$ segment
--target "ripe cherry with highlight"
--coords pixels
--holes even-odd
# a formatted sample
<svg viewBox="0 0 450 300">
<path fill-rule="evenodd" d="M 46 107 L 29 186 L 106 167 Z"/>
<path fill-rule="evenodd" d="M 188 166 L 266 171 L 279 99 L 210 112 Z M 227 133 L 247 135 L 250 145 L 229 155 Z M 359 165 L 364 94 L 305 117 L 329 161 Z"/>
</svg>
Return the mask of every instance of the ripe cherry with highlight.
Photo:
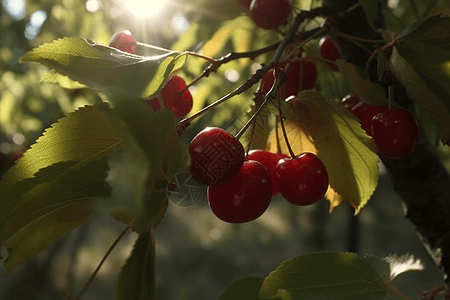
<svg viewBox="0 0 450 300">
<path fill-rule="evenodd" d="M 326 168 L 320 159 L 314 153 L 305 153 L 293 159 L 289 158 L 281 159 L 276 166 L 275 177 L 275 182 L 284 198 L 291 203 L 295 205 L 302 206 L 310 205 L 315 203 L 322 199 L 328 188 L 328 174 Z"/>
<path fill-rule="evenodd" d="M 275 183 L 275 171 L 278 161 L 285 158 L 289 158 L 289 156 L 285 154 L 280 153 L 276 154 L 263 150 L 258 149 L 249 151 L 247 158 L 248 160 L 252 160 L 257 161 L 264 165 L 268 171 L 272 179 L 272 195 L 275 195 L 279 193 L 279 189 Z"/>
<path fill-rule="evenodd" d="M 373 118 L 372 127 L 373 139 L 380 153 L 387 158 L 396 159 L 401 159 L 411 154 L 415 148 L 418 138 L 419 131 L 417 123 L 414 117 L 410 111 L 403 109 L 393 109 L 378 114 Z"/>
<path fill-rule="evenodd" d="M 218 218 L 226 222 L 233 223 L 245 223 L 256 219 L 262 215 L 266 210 L 270 203 L 272 195 L 272 185 L 271 178 L 266 168 L 260 163 L 256 161 L 250 160 L 245 162 L 235 176 L 228 181 L 220 185 L 208 187 L 208 198 L 211 209 Z"/>
</svg>

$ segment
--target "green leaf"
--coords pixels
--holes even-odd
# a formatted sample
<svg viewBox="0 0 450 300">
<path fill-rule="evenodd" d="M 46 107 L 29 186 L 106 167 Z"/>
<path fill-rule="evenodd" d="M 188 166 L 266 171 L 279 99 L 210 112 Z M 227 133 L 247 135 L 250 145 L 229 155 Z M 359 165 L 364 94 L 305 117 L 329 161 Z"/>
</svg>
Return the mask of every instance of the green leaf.
<svg viewBox="0 0 450 300">
<path fill-rule="evenodd" d="M 373 106 L 386 105 L 388 104 L 388 100 L 385 95 L 383 88 L 378 84 L 370 81 L 365 73 L 357 66 L 353 64 L 347 62 L 343 60 L 338 60 L 335 62 L 338 67 L 340 71 L 348 80 L 358 96 L 366 103 Z"/>
<path fill-rule="evenodd" d="M 323 252 L 319 253 L 312 253 L 296 257 L 283 263 L 265 279 L 260 292 L 260 299 L 273 299 L 277 296 L 285 299 L 346 300 L 361 300 L 359 299 L 371 300 L 386 299 L 390 286 L 388 281 L 367 260 L 367 258 L 361 258 L 356 254 L 348 253 Z M 385 261 L 384 264 L 388 266 Z"/>
<path fill-rule="evenodd" d="M 99 208 L 112 212 L 115 217 L 129 224 L 131 220 L 135 218 L 132 228 L 138 232 L 144 232 L 155 226 L 161 221 L 168 204 L 167 186 L 169 181 L 176 173 L 182 161 L 182 154 L 176 130 L 176 121 L 170 111 L 164 109 L 156 113 L 142 101 L 122 101 L 112 110 L 105 109 L 104 111 L 108 116 L 111 125 L 123 140 L 123 149 L 110 156 L 109 165 L 111 170 L 107 180 L 112 185 L 112 195 L 99 203 Z"/>
<path fill-rule="evenodd" d="M 152 230 L 150 231 L 141 233 L 135 243 L 133 251 L 122 269 L 117 282 L 115 290 L 117 300 L 150 300 L 154 298 L 155 286 L 155 243 Z"/>
<path fill-rule="evenodd" d="M 418 102 L 423 110 L 427 113 L 435 123 L 442 143 L 450 146 L 450 115 L 448 107 L 449 103 L 449 99 L 445 98 L 446 92 L 439 93 L 439 86 L 436 86 L 437 82 L 430 82 L 426 76 L 420 73 L 394 48 L 391 58 L 391 62 L 395 75 L 402 84 L 403 84 L 414 100 Z M 446 85 L 450 86 L 450 82 Z"/>
<path fill-rule="evenodd" d="M 91 106 L 87 106 L 69 114 L 67 117 L 61 119 L 50 127 L 46 131 L 24 154 L 8 172 L 4 176 L 0 183 L 0 205 L 2 212 L 2 218 L 0 218 L 0 238 L 4 235 L 10 215 L 17 204 L 18 199 L 25 193 L 36 187 L 41 181 L 28 181 L 14 185 L 26 179 L 35 177 L 35 174 L 40 170 L 60 162 L 69 161 L 77 161 L 75 165 L 71 165 L 64 168 L 64 165 L 58 165 L 60 169 L 52 169 L 52 176 L 59 175 L 72 168 L 108 154 L 109 152 L 122 146 L 122 141 L 116 133 L 111 127 L 107 118 L 97 107 Z M 2 238 L 0 245 L 6 240 Z M 98 106 L 105 107 L 105 104 Z"/>
<path fill-rule="evenodd" d="M 295 116 L 286 120 L 285 125 L 289 142 L 295 154 L 299 155 L 304 152 L 309 152 L 317 154 L 327 168 L 330 185 L 326 197 L 331 203 L 331 210 L 346 200 L 355 208 L 356 214 L 367 203 L 376 188 L 379 176 L 378 171 L 378 158 L 373 140 L 362 130 L 359 123 L 353 115 L 339 104 L 328 100 L 318 92 L 312 91 L 302 91 L 292 103 Z M 268 150 L 277 153 L 277 136 L 274 129 L 269 139 Z M 280 145 L 282 153 L 289 154 L 284 140 L 281 126 L 277 126 L 278 136 L 281 140 Z"/>
<path fill-rule="evenodd" d="M 248 276 L 246 277 L 242 277 L 237 279 L 227 287 L 223 294 L 219 298 L 219 300 L 259 300 L 259 292 L 264 280 L 263 278 L 255 276 Z"/>
<path fill-rule="evenodd" d="M 374 28 L 374 21 L 377 15 L 378 7 L 378 1 L 370 0 L 362 0 L 358 1 L 360 2 L 365 12 L 367 18 L 368 24 L 373 30 Z"/>
<path fill-rule="evenodd" d="M 394 50 L 391 56 L 391 61 L 395 74 L 418 103 L 427 111 L 437 124 L 441 140 L 445 144 L 450 144 L 450 134 L 448 124 L 448 116 L 450 109 L 450 43 L 448 42 L 450 38 L 450 17 L 442 17 L 436 16 L 416 23 L 408 28 L 393 42 Z"/>
<path fill-rule="evenodd" d="M 12 188 L 34 187 L 28 191 L 24 191 L 21 197 L 15 201 L 14 208 L 9 212 L 8 225 L 1 239 L 0 245 L 6 242 L 8 257 L 5 263 L 7 274 L 14 268 L 46 247 L 68 232 L 87 221 L 93 213 L 92 204 L 96 197 L 103 197 L 109 195 L 110 187 L 105 181 L 108 168 L 106 156 L 82 165 L 77 162 L 61 162 L 41 170 L 33 178 L 29 178 L 15 184 Z"/>
<path fill-rule="evenodd" d="M 73 80 L 113 97 L 144 98 L 154 95 L 167 81 L 169 74 L 186 59 L 186 55 L 178 52 L 164 52 L 157 56 L 145 57 L 129 54 L 116 49 L 98 44 L 86 39 L 72 37 L 60 39 L 40 46 L 26 53 L 19 61 L 24 62 L 38 62 Z"/>
<path fill-rule="evenodd" d="M 87 86 L 80 83 L 76 81 L 72 80 L 67 76 L 62 75 L 54 70 L 51 70 L 41 78 L 41 82 L 48 83 L 52 83 L 57 84 L 64 88 L 71 89 L 77 89 L 86 88 Z"/>
</svg>

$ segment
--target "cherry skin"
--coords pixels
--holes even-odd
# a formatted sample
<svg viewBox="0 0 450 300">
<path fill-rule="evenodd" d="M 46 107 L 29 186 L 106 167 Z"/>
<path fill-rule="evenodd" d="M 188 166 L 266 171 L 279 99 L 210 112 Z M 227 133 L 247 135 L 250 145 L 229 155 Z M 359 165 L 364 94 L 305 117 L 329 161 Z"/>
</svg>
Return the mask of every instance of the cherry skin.
<svg viewBox="0 0 450 300">
<path fill-rule="evenodd" d="M 289 64 L 286 69 L 287 82 L 285 82 L 280 86 L 279 91 L 280 96 L 283 100 L 287 98 L 292 95 L 296 96 L 300 91 L 305 90 L 313 89 L 315 85 L 317 78 L 317 70 L 315 65 L 312 61 L 304 61 L 294 62 Z M 260 88 L 264 94 L 268 93 L 273 85 L 275 78 L 275 69 L 274 71 L 270 71 L 264 75 L 261 81 L 261 86 Z M 284 68 L 286 64 L 283 64 L 279 67 Z"/>
<path fill-rule="evenodd" d="M 291 96 L 297 96 L 298 93 L 303 90 L 309 90 L 314 88 L 317 77 L 317 70 L 315 65 L 312 61 L 304 61 L 294 62 L 289 64 L 286 69 L 286 74 L 288 79 L 286 83 L 282 84 L 280 88 L 280 96 L 283 100 Z"/>
<path fill-rule="evenodd" d="M 109 46 L 131 54 L 136 54 L 136 42 L 130 31 L 126 30 L 115 33 L 111 38 L 109 44 Z"/>
<path fill-rule="evenodd" d="M 287 21 L 289 15 L 291 11 L 291 7 L 288 0 L 252 0 L 250 8 L 250 15 L 253 20 L 258 27 L 269 30 L 276 29 Z"/>
<path fill-rule="evenodd" d="M 208 185 L 219 185 L 224 183 L 231 179 L 239 170 L 244 163 L 245 153 L 243 146 L 235 137 L 223 129 L 215 127 L 207 127 L 195 136 L 192 140 L 188 149 L 191 160 L 190 171 L 194 179 L 203 184 Z"/>
<path fill-rule="evenodd" d="M 360 99 L 356 94 L 352 93 L 343 98 L 341 102 L 342 105 L 349 110 L 350 110 L 362 101 Z"/>
<path fill-rule="evenodd" d="M 248 160 L 252 160 L 257 161 L 264 165 L 264 166 L 268 171 L 271 177 L 272 181 L 272 196 L 279 194 L 279 190 L 275 182 L 275 171 L 277 163 L 280 159 L 289 158 L 289 156 L 281 153 L 277 154 L 273 153 L 263 150 L 258 149 L 249 151 L 247 158 Z"/>
<path fill-rule="evenodd" d="M 291 203 L 295 205 L 304 206 L 316 203 L 324 196 L 328 188 L 328 173 L 322 161 L 313 153 L 304 153 L 293 159 L 289 158 L 281 159 L 276 166 L 275 177 L 275 182 L 284 198 Z"/>
<path fill-rule="evenodd" d="M 174 74 L 167 83 L 161 90 L 161 95 L 165 108 L 169 109 L 177 118 L 181 118 L 185 116 L 192 109 L 193 103 L 192 95 L 190 94 L 189 90 L 184 91 L 181 95 L 179 93 L 186 87 L 186 83 L 183 78 Z M 160 110 L 161 108 L 158 97 L 155 97 L 147 100 L 147 104 L 151 107 L 156 111 Z"/>
<path fill-rule="evenodd" d="M 237 4 L 243 8 L 247 10 L 250 10 L 250 8 L 252 0 L 236 0 Z"/>
<path fill-rule="evenodd" d="M 327 36 L 322 38 L 319 42 L 319 50 L 320 56 L 324 59 L 330 60 L 331 61 L 335 61 L 341 58 L 341 56 L 335 44 L 331 38 L 331 37 Z M 339 72 L 338 68 L 335 64 L 327 63 L 327 65 L 332 71 Z"/>
<path fill-rule="evenodd" d="M 417 123 L 414 117 L 410 111 L 403 109 L 393 109 L 378 114 L 373 118 L 372 127 L 373 139 L 380 153 L 384 156 L 391 159 L 401 159 L 411 154 L 415 148 L 417 141 L 419 132 Z"/>
<path fill-rule="evenodd" d="M 245 223 L 256 219 L 262 215 L 266 210 L 270 203 L 272 195 L 272 185 L 271 178 L 266 168 L 260 163 L 256 161 L 250 160 L 245 162 L 235 176 L 228 181 L 220 185 L 208 187 L 208 198 L 211 209 L 218 218 L 226 222 L 233 223 Z"/>
<path fill-rule="evenodd" d="M 365 130 L 367 134 L 367 135 L 372 136 L 372 121 L 373 117 L 379 113 L 385 112 L 389 109 L 388 108 L 387 106 L 371 106 L 365 103 L 362 103 L 352 108 L 351 110 L 354 115 L 360 119 L 361 123 L 361 128 Z"/>
<path fill-rule="evenodd" d="M 191 110 L 193 105 L 193 101 L 192 96 L 187 88 L 180 96 L 179 94 L 187 85 L 183 78 L 177 75 L 174 75 L 163 88 L 161 91 L 161 95 L 163 99 L 164 105 L 169 110 L 178 118 L 184 117 Z"/>
</svg>

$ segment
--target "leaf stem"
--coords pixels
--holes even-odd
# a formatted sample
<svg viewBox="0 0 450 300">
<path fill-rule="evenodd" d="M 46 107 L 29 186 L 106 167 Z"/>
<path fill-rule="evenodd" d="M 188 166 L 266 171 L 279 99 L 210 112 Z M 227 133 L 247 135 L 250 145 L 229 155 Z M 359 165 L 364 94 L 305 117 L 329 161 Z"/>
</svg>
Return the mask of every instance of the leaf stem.
<svg viewBox="0 0 450 300">
<path fill-rule="evenodd" d="M 82 290 L 79 294 L 75 299 L 76 300 L 80 300 L 92 282 L 109 255 L 119 242 L 125 235 L 128 231 L 130 229 L 130 225 L 128 225 L 121 233 L 116 239 L 105 254 L 101 261 L 87 282 Z M 134 221 L 132 220 L 130 224 Z"/>
<path fill-rule="evenodd" d="M 390 292 L 398 296 L 403 299 L 408 300 L 412 300 L 411 298 L 405 295 L 401 292 L 391 285 L 389 285 L 387 289 Z"/>
<path fill-rule="evenodd" d="M 323 36 L 328 30 L 328 29 L 324 27 L 313 35 L 304 40 L 293 50 L 288 54 L 285 60 L 289 60 L 290 56 L 291 57 L 299 50 L 308 42 L 313 39 Z"/>
</svg>

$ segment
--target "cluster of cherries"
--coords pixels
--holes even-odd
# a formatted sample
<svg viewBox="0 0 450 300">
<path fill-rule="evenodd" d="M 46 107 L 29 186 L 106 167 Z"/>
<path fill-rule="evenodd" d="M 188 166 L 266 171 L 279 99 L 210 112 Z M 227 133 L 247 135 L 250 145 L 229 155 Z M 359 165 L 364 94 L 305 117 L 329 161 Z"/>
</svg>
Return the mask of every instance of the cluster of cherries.
<svg viewBox="0 0 450 300">
<path fill-rule="evenodd" d="M 261 216 L 267 209 L 273 196 L 280 193 L 290 202 L 296 205 L 303 206 L 315 203 L 322 199 L 328 188 L 328 175 L 325 166 L 317 156 L 311 153 L 304 153 L 296 158 L 291 158 L 284 154 L 277 154 L 262 150 L 251 150 L 245 158 L 245 152 L 241 143 L 232 135 L 223 129 L 215 127 L 208 127 L 195 136 L 189 145 L 189 153 L 191 160 L 190 171 L 192 176 L 199 182 L 208 186 L 208 196 L 209 204 L 214 214 L 223 221 L 231 223 L 242 223 L 254 220 Z"/>
<path fill-rule="evenodd" d="M 173 75 L 161 90 L 158 97 L 151 98 L 146 100 L 147 104 L 155 111 L 161 110 L 161 102 L 159 97 L 161 97 L 162 103 L 164 107 L 171 111 L 176 118 L 181 118 L 188 114 L 193 106 L 193 98 L 187 87 L 185 80 L 179 76 Z M 109 43 L 109 46 L 131 54 L 136 54 L 136 42 L 131 33 L 127 30 L 121 31 L 113 35 Z"/>
<path fill-rule="evenodd" d="M 356 94 L 351 94 L 342 99 L 342 104 L 354 114 L 360 121 L 362 127 L 368 135 L 372 137 L 380 153 L 384 156 L 391 159 L 401 159 L 406 157 L 412 153 L 415 148 L 418 138 L 419 132 L 417 123 L 414 117 L 410 111 L 403 109 L 390 109 L 386 106 L 371 106 L 361 101 Z"/>
</svg>

